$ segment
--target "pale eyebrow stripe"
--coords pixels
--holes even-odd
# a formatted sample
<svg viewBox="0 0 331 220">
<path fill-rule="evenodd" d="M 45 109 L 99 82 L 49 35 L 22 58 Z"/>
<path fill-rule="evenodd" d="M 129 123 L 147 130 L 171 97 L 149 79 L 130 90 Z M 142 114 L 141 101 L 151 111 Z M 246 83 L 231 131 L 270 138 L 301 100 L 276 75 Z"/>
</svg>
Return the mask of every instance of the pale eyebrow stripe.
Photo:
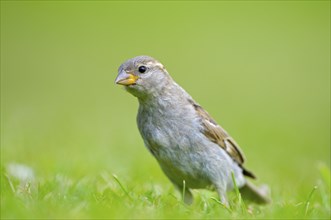
<svg viewBox="0 0 331 220">
<path fill-rule="evenodd" d="M 146 65 L 148 66 L 152 66 L 150 65 L 156 66 L 162 69 L 164 69 L 164 67 L 161 63 L 157 62 L 149 61 L 151 62 L 147 62 Z"/>
</svg>

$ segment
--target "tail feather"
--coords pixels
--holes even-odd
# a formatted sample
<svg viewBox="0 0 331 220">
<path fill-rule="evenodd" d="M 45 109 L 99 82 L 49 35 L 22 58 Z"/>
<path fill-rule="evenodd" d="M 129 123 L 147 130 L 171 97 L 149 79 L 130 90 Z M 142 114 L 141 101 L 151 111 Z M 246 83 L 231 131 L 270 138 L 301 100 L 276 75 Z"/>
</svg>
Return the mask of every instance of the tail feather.
<svg viewBox="0 0 331 220">
<path fill-rule="evenodd" d="M 251 201 L 258 204 L 267 204 L 271 202 L 270 195 L 269 197 L 270 192 L 269 188 L 267 185 L 263 185 L 259 187 L 258 187 L 247 181 L 245 185 L 239 189 L 241 194 L 242 194 L 243 198 Z"/>
</svg>

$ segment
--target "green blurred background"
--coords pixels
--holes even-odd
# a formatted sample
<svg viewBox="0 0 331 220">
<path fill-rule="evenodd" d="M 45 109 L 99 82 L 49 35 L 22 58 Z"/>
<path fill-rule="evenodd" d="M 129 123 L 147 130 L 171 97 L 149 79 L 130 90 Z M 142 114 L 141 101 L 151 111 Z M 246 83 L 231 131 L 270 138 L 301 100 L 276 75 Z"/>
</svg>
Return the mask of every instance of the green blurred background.
<svg viewBox="0 0 331 220">
<path fill-rule="evenodd" d="M 282 188 L 281 193 L 290 193 L 293 187 L 302 188 L 308 193 L 314 185 L 318 176 L 317 167 L 320 162 L 330 166 L 330 1 L 256 1 L 162 2 L 70 1 L 40 2 L 1 1 L 1 166 L 14 162 L 32 167 L 38 176 L 51 176 L 58 173 L 79 177 L 97 174 L 105 170 L 120 176 L 123 180 L 140 183 L 146 181 L 161 183 L 163 188 L 171 185 L 162 173 L 155 161 L 145 148 L 137 129 L 135 120 L 138 103 L 133 97 L 114 83 L 119 65 L 127 59 L 140 55 L 150 55 L 161 61 L 175 80 L 193 96 L 240 144 L 247 158 L 247 167 L 256 173 L 260 181 L 268 183 L 272 189 Z"/>
</svg>

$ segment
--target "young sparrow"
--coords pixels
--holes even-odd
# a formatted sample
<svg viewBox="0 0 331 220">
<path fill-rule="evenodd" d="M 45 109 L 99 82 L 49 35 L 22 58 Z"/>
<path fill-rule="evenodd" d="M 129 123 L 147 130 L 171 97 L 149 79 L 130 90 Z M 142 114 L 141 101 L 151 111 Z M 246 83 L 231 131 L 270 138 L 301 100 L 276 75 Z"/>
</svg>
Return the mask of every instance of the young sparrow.
<svg viewBox="0 0 331 220">
<path fill-rule="evenodd" d="M 137 119 L 138 128 L 146 146 L 151 153 L 155 157 L 163 171 L 178 189 L 184 192 L 184 201 L 189 204 L 194 200 L 190 189 L 204 188 L 215 189 L 218 193 L 222 202 L 228 204 L 225 192 L 234 188 L 233 176 L 240 191 L 250 199 L 258 203 L 267 203 L 269 199 L 265 188 L 257 188 L 246 180 L 245 176 L 255 178 L 253 173 L 244 168 L 244 156 L 238 145 L 222 127 L 218 125 L 202 107 L 194 101 L 190 95 L 173 80 L 161 63 L 149 56 L 139 56 L 128 60 L 121 65 L 118 70 L 118 75 L 115 81 L 116 84 L 124 85 L 125 89 L 134 96 L 138 98 L 139 104 Z"/>
</svg>

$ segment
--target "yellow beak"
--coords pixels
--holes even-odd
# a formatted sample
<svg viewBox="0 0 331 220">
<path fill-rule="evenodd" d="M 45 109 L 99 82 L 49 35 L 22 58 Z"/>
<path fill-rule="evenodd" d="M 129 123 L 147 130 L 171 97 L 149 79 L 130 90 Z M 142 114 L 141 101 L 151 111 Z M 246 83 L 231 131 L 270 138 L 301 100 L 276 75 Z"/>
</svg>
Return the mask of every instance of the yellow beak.
<svg viewBox="0 0 331 220">
<path fill-rule="evenodd" d="M 135 75 L 132 73 L 128 73 L 124 71 L 123 71 L 119 73 L 115 80 L 116 85 L 117 84 L 124 85 L 128 86 L 126 85 L 131 85 L 135 84 L 139 77 Z"/>
</svg>

